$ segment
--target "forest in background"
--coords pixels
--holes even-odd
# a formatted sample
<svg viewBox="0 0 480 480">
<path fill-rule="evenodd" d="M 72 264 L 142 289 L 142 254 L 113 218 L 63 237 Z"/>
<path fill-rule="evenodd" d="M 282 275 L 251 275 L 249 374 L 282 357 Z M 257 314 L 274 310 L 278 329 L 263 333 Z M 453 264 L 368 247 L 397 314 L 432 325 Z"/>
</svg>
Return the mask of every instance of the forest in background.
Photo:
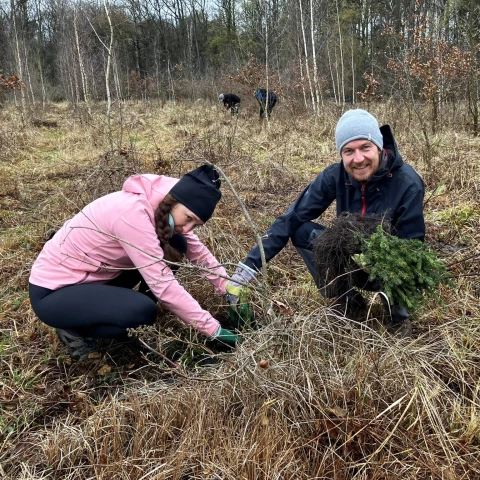
<svg viewBox="0 0 480 480">
<path fill-rule="evenodd" d="M 92 102 L 158 98 L 163 101 L 184 99 L 213 98 L 220 92 L 231 91 L 244 95 L 261 86 L 275 90 L 286 107 L 294 103 L 315 114 L 321 114 L 325 102 L 345 103 L 370 102 L 392 98 L 409 106 L 409 114 L 417 117 L 425 136 L 447 125 L 478 134 L 480 98 L 480 3 L 476 0 L 393 0 L 385 2 L 374 0 L 116 0 L 112 1 L 26 0 L 0 0 L 0 71 L 2 84 L 24 86 L 9 94 L 22 107 L 66 100 L 76 107 L 84 105 L 89 109 Z M 427 114 L 420 117 L 419 103 L 428 107 Z"/>
<path fill-rule="evenodd" d="M 0 478 L 15 480 L 110 478 L 130 480 L 241 479 L 251 480 L 333 478 L 337 480 L 438 479 L 480 479 L 479 201 L 480 4 L 475 0 L 442 2 L 226 1 L 65 2 L 60 0 L 0 1 L 0 349 Z M 370 296 L 369 319 L 363 323 L 351 321 L 321 298 L 293 245 L 288 245 L 269 265 L 265 283 L 273 308 L 265 308 L 259 294 L 252 298 L 259 329 L 242 333 L 246 341 L 234 351 L 213 355 L 213 364 L 201 364 L 211 347 L 165 310 L 160 312 L 155 329 L 136 332 L 182 368 L 172 369 L 151 351 L 143 352 L 112 342 L 98 358 L 72 363 L 53 330 L 37 320 L 27 299 L 30 268 L 49 235 L 86 204 L 104 194 L 118 190 L 128 175 L 145 172 L 178 177 L 206 160 L 222 168 L 240 196 L 239 203 L 226 186 L 214 219 L 197 233 L 231 273 L 255 242 L 251 226 L 240 209 L 242 201 L 258 230 L 264 232 L 323 168 L 335 161 L 334 128 L 344 110 L 362 106 L 393 129 L 403 157 L 425 180 L 426 243 L 445 261 L 454 284 L 439 291 L 441 302 L 429 301 L 414 316 L 412 340 L 397 340 L 386 333 L 378 313 L 378 298 Z M 190 270 L 182 268 L 177 278 L 213 315 L 225 314 L 227 307 Z M 258 108 L 250 92 L 259 85 L 274 89 L 280 96 L 270 121 L 257 122 Z M 232 117 L 216 99 L 219 92 L 235 91 L 243 97 L 239 117 Z M 331 221 L 335 210 L 329 209 L 322 220 Z"/>
</svg>

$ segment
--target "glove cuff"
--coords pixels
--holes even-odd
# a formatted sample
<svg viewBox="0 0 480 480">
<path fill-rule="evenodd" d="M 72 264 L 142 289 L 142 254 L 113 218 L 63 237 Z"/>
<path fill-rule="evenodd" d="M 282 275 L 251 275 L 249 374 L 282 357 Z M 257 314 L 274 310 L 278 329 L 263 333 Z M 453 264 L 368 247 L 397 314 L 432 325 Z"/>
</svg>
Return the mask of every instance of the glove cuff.
<svg viewBox="0 0 480 480">
<path fill-rule="evenodd" d="M 246 273 L 250 278 L 250 279 L 255 277 L 257 273 L 257 271 L 252 268 L 241 262 L 239 262 L 235 273 L 239 273 L 242 271 Z"/>
<path fill-rule="evenodd" d="M 210 338 L 213 339 L 217 338 L 220 335 L 222 328 L 220 324 L 218 328 L 216 331 Z"/>
<path fill-rule="evenodd" d="M 228 282 L 225 287 L 225 288 L 227 292 L 228 293 L 236 297 L 238 297 L 239 296 L 242 289 L 242 287 L 233 285 L 231 282 Z"/>
<path fill-rule="evenodd" d="M 242 284 L 249 283 L 256 276 L 257 272 L 243 263 L 239 263 L 234 274 L 229 282 L 230 285 L 234 287 L 242 287 Z M 232 292 L 228 292 L 233 294 L 238 295 Z"/>
</svg>

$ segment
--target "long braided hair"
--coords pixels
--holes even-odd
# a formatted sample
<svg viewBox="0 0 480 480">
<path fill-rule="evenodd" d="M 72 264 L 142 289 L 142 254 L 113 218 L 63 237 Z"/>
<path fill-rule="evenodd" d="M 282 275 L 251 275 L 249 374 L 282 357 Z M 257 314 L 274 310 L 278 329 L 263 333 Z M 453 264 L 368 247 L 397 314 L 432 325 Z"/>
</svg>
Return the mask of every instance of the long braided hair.
<svg viewBox="0 0 480 480">
<path fill-rule="evenodd" d="M 155 226 L 156 232 L 160 242 L 160 245 L 164 252 L 164 258 L 169 261 L 176 262 L 180 262 L 183 256 L 175 249 L 168 244 L 172 234 L 169 223 L 169 215 L 172 209 L 178 202 L 171 194 L 167 194 L 157 207 L 154 213 Z"/>
</svg>

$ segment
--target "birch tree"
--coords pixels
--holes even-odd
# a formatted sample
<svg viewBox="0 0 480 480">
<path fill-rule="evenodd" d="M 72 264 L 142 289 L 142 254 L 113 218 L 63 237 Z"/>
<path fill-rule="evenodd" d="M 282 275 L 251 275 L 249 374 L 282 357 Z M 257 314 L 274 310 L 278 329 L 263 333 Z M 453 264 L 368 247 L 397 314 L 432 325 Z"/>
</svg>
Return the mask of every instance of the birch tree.
<svg viewBox="0 0 480 480">
<path fill-rule="evenodd" d="M 305 70 L 308 81 L 309 88 L 312 107 L 314 114 L 316 113 L 316 104 L 313 89 L 310 72 L 309 60 L 307 43 L 305 30 L 303 11 L 302 4 L 302 0 L 298 0 L 299 7 L 300 13 L 300 19 L 303 42 L 305 61 Z"/>
<path fill-rule="evenodd" d="M 92 117 L 90 106 L 88 86 L 88 82 L 80 46 L 78 31 L 77 20 L 77 16 L 78 10 L 76 6 L 74 6 L 73 15 L 73 23 L 75 39 L 76 47 L 78 58 L 78 63 L 80 71 L 80 75 L 82 84 L 83 99 L 85 103 L 89 117 Z"/>
</svg>

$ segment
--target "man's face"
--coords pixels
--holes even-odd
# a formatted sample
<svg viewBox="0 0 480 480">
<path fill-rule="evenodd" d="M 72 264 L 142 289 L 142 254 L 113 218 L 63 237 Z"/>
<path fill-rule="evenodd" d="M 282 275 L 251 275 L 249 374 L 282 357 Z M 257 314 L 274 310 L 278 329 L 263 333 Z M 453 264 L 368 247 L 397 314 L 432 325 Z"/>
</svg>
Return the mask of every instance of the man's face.
<svg viewBox="0 0 480 480">
<path fill-rule="evenodd" d="M 342 148 L 341 155 L 345 170 L 349 173 L 352 178 L 359 182 L 364 182 L 370 179 L 379 169 L 381 150 L 371 141 L 364 139 L 360 139 L 358 140 L 354 140 L 348 143 Z"/>
</svg>

